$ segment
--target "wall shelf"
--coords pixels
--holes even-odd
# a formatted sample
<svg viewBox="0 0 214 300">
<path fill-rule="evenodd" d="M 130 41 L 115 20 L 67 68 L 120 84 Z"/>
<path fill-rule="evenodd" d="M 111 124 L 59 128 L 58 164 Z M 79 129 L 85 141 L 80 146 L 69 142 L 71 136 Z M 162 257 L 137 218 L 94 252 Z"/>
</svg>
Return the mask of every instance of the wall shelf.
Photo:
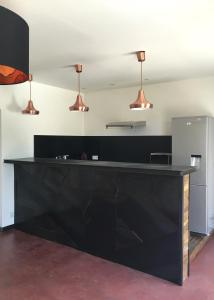
<svg viewBox="0 0 214 300">
<path fill-rule="evenodd" d="M 132 128 L 142 127 L 146 126 L 146 121 L 126 121 L 124 122 L 111 122 L 107 124 L 106 125 L 106 129 L 110 128 L 114 128 L 118 127 L 123 128 L 127 128 L 134 129 Z"/>
</svg>

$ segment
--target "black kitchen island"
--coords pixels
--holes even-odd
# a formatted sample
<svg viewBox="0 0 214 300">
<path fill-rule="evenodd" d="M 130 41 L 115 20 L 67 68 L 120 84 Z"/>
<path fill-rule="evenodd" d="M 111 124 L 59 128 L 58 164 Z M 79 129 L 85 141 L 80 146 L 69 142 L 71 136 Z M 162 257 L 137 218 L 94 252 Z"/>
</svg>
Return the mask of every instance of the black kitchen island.
<svg viewBox="0 0 214 300">
<path fill-rule="evenodd" d="M 25 158 L 23 159 L 8 159 L 4 162 L 14 164 L 15 191 L 15 227 L 32 234 L 67 245 L 162 278 L 181 284 L 189 274 L 189 174 L 196 170 L 192 167 L 114 162 L 96 161 L 66 160 Z"/>
</svg>

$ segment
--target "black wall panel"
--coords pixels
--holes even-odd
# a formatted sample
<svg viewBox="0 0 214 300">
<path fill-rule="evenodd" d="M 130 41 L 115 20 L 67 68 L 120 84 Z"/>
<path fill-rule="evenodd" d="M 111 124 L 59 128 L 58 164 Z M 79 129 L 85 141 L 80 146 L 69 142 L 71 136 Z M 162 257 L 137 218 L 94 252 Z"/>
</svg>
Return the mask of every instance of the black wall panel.
<svg viewBox="0 0 214 300">
<path fill-rule="evenodd" d="M 92 159 L 92 155 L 98 155 L 100 160 L 134 162 L 145 163 L 150 162 L 150 153 L 155 152 L 162 152 L 171 153 L 171 136 L 58 136 L 36 135 L 34 138 L 34 157 L 55 157 L 61 155 L 68 154 L 73 159 L 81 159 L 81 155 L 84 151 L 87 155 L 88 159 Z M 153 163 L 166 163 L 167 161 L 166 157 L 157 157 Z"/>
</svg>

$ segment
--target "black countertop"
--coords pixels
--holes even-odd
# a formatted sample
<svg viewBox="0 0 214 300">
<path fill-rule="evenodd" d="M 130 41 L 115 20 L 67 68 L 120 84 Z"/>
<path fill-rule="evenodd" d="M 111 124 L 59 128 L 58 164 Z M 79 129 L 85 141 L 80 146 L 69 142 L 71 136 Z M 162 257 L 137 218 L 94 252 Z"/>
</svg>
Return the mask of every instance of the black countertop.
<svg viewBox="0 0 214 300">
<path fill-rule="evenodd" d="M 158 164 L 149 164 L 120 162 L 104 161 L 100 161 L 78 160 L 72 160 L 68 159 L 68 160 L 49 158 L 22 158 L 18 159 L 5 159 L 4 162 L 14 164 L 37 164 L 60 165 L 66 165 L 83 166 L 103 168 L 114 168 L 119 171 L 126 170 L 138 173 L 151 174 L 167 175 L 176 176 L 182 176 L 193 172 L 197 170 L 196 168 L 189 166 L 162 165 Z"/>
</svg>

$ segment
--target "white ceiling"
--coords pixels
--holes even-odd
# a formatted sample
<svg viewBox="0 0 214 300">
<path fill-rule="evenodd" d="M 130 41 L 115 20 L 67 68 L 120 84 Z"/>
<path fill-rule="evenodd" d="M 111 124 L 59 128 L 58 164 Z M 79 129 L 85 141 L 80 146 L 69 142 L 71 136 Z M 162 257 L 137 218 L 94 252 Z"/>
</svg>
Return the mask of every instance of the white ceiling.
<svg viewBox="0 0 214 300">
<path fill-rule="evenodd" d="M 34 76 L 34 80 L 48 84 L 71 89 L 76 89 L 76 74 L 73 68 L 64 67 L 81 62 L 84 66 L 82 77 L 82 87 L 86 89 L 85 92 L 91 90 L 130 86 L 139 84 L 140 65 L 137 61 L 135 55 L 129 53 L 140 50 L 146 50 L 146 61 L 143 65 L 144 84 L 194 77 L 214 75 L 214 0 L 90 0 L 0 0 L 0 4 L 18 13 L 28 22 L 30 29 L 30 59 L 31 71 Z"/>
</svg>

